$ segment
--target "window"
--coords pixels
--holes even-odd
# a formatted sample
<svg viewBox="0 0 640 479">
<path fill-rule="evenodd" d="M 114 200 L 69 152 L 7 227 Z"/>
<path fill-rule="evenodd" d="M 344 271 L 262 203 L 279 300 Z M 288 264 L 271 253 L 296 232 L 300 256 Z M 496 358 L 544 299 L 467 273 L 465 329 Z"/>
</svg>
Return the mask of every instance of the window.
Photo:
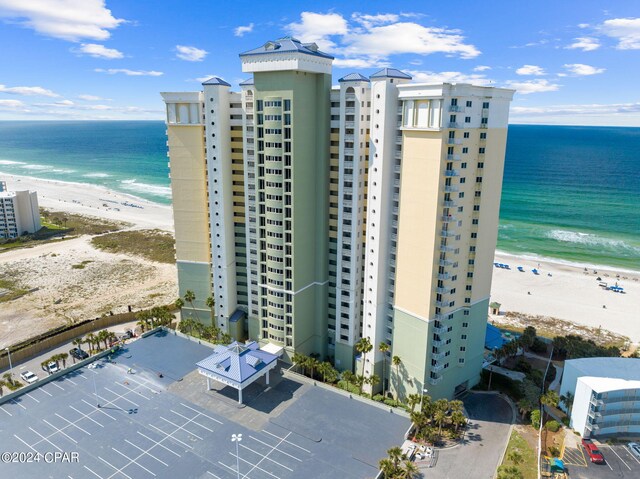
<svg viewBox="0 0 640 479">
<path fill-rule="evenodd" d="M 474 205 L 473 208 L 474 211 L 479 211 L 480 209 L 480 205 Z"/>
<path fill-rule="evenodd" d="M 466 351 L 466 347 L 465 346 L 461 346 L 460 349 L 461 352 L 465 352 Z"/>
<path fill-rule="evenodd" d="M 479 162 L 478 164 L 478 168 L 480 169 L 484 167 L 484 163 L 483 162 Z"/>
<path fill-rule="evenodd" d="M 464 132 L 463 134 L 463 138 L 468 139 L 470 137 L 470 133 L 468 132 Z"/>
<path fill-rule="evenodd" d="M 489 107 L 489 102 L 483 102 L 482 108 L 484 109 L 488 109 Z"/>
<path fill-rule="evenodd" d="M 468 163 L 465 162 L 461 163 L 461 167 L 462 169 L 466 169 L 467 168 L 467 164 Z"/>
<path fill-rule="evenodd" d="M 480 139 L 486 139 L 487 137 L 487 133 L 485 132 L 481 133 L 480 134 Z"/>
<path fill-rule="evenodd" d="M 291 109 L 291 100 L 285 99 L 284 102 L 284 110 L 286 111 L 290 111 Z"/>
<path fill-rule="evenodd" d="M 471 123 L 471 117 L 467 116 L 466 118 L 465 116 L 465 123 Z"/>
<path fill-rule="evenodd" d="M 460 364 L 464 364 L 465 360 L 464 358 L 459 358 L 458 360 Z"/>
<path fill-rule="evenodd" d="M 468 327 L 468 323 L 467 322 L 463 322 L 462 325 L 463 328 L 467 328 Z M 466 339 L 466 335 L 463 335 L 463 339 Z"/>
<path fill-rule="evenodd" d="M 466 107 L 472 107 L 472 101 L 466 101 Z"/>
<path fill-rule="evenodd" d="M 482 183 L 482 177 L 477 177 L 476 179 L 476 183 Z"/>
<path fill-rule="evenodd" d="M 477 234 L 476 232 L 472 232 L 470 237 L 473 239 L 477 238 Z"/>
<path fill-rule="evenodd" d="M 465 154 L 469 153 L 468 152 L 468 147 L 463 147 L 462 149 L 462 153 Z"/>
<path fill-rule="evenodd" d="M 459 184 L 464 184 L 466 182 L 466 178 L 465 177 L 461 177 L 459 181 L 461 183 Z"/>
<path fill-rule="evenodd" d="M 482 118 L 481 119 L 481 124 L 486 125 L 488 124 L 488 118 L 484 117 Z"/>
<path fill-rule="evenodd" d="M 485 154 L 485 149 L 484 147 L 480 147 L 479 150 L 479 154 Z"/>
</svg>

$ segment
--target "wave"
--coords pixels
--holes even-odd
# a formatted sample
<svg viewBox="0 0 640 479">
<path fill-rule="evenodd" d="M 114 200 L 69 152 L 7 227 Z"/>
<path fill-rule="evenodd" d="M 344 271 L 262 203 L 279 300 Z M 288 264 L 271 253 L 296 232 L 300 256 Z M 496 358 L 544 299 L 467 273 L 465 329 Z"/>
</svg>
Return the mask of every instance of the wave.
<svg viewBox="0 0 640 479">
<path fill-rule="evenodd" d="M 584 268 L 615 272 L 619 273 L 640 274 L 640 270 L 636 270 L 617 266 L 577 261 L 567 260 L 554 257 L 541 255 L 534 253 L 525 252 L 519 253 L 508 252 L 503 250 L 495 249 L 495 255 L 498 256 L 512 258 L 515 260 L 517 259 L 558 264 L 582 269 Z"/>
<path fill-rule="evenodd" d="M 20 166 L 21 168 L 29 170 L 44 171 L 52 170 L 51 166 L 36 164 L 24 164 Z"/>
<path fill-rule="evenodd" d="M 128 180 L 123 180 L 120 182 L 122 187 L 128 190 L 147 193 L 168 198 L 172 197 L 171 196 L 171 188 L 163 186 L 137 182 L 136 179 L 130 179 Z"/>
<path fill-rule="evenodd" d="M 9 160 L 0 160 L 0 165 L 22 165 L 25 163 L 23 162 Z"/>
<path fill-rule="evenodd" d="M 623 240 L 608 238 L 589 233 L 586 233 L 555 229 L 544 233 L 547 238 L 562 242 L 571 243 L 589 246 L 597 246 L 615 249 L 623 249 L 632 251 L 640 254 L 640 248 L 631 245 Z"/>
<path fill-rule="evenodd" d="M 51 170 L 51 172 L 58 173 L 62 173 L 67 174 L 74 173 L 76 170 L 69 169 L 55 168 Z"/>
<path fill-rule="evenodd" d="M 111 175 L 107 173 L 97 172 L 95 173 L 89 173 L 82 175 L 83 177 L 92 178 L 106 178 L 111 176 Z"/>
</svg>

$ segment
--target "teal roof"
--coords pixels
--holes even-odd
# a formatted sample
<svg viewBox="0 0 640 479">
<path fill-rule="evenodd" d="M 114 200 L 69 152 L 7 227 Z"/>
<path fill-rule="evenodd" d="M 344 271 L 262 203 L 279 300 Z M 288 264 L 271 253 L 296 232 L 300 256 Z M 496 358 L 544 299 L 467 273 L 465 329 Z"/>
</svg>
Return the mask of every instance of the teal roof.
<svg viewBox="0 0 640 479">
<path fill-rule="evenodd" d="M 316 43 L 308 43 L 304 44 L 292 37 L 284 37 L 273 41 L 269 41 L 260 47 L 244 52 L 239 55 L 240 57 L 264 54 L 297 52 L 310 55 L 331 59 L 335 58 L 334 57 L 318 50 Z"/>
<path fill-rule="evenodd" d="M 208 80 L 207 80 L 201 84 L 206 85 L 219 85 L 226 86 L 230 87 L 231 85 L 227 82 L 218 77 L 213 77 Z"/>
<path fill-rule="evenodd" d="M 254 79 L 252 78 L 248 78 L 250 79 L 245 80 L 240 83 L 241 86 L 254 85 Z"/>
<path fill-rule="evenodd" d="M 411 76 L 397 69 L 391 68 L 385 68 L 371 75 L 370 78 L 389 78 L 412 79 Z"/>
<path fill-rule="evenodd" d="M 361 74 L 357 73 L 351 73 L 346 75 L 338 80 L 339 82 L 358 81 L 364 81 L 369 82 L 369 79 Z"/>
</svg>

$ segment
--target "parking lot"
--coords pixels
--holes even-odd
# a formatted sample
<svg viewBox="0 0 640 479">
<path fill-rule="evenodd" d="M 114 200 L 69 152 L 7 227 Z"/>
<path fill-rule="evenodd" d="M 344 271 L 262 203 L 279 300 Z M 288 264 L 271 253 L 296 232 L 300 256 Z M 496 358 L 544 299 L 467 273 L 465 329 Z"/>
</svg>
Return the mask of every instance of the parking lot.
<svg viewBox="0 0 640 479">
<path fill-rule="evenodd" d="M 300 388 L 298 396 L 278 415 L 255 429 L 235 422 L 169 391 L 169 387 L 193 369 L 195 362 L 212 352 L 208 347 L 173 336 L 164 334 L 142 339 L 130 345 L 110 362 L 100 360 L 95 368 L 86 367 L 70 373 L 0 406 L 0 452 L 16 452 L 15 459 L 28 463 L 6 462 L 1 465 L 2 477 L 31 478 L 116 478 L 139 479 L 168 478 L 194 478 L 235 479 L 239 473 L 242 478 L 269 479 L 308 477 L 319 478 L 356 478 L 373 477 L 377 470 L 377 461 L 385 456 L 388 448 L 401 443 L 410 422 L 405 418 L 317 387 Z M 232 434 L 242 434 L 241 442 L 232 442 Z"/>
<path fill-rule="evenodd" d="M 640 460 L 630 453 L 626 445 L 620 444 L 615 445 L 599 444 L 598 447 L 605 459 L 605 464 L 595 464 L 590 462 L 582 446 L 568 447 L 564 450 L 563 460 L 569 472 L 570 477 L 580 479 L 596 479 L 631 478 L 635 479 L 640 477 Z"/>
</svg>

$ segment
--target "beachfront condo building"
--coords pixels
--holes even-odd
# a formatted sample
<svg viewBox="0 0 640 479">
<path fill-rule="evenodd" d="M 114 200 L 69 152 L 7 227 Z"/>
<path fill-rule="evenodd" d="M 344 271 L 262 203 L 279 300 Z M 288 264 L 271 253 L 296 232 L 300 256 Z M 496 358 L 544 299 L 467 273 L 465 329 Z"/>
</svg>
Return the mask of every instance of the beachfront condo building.
<svg viewBox="0 0 640 479">
<path fill-rule="evenodd" d="M 203 83 L 203 91 L 163 93 L 166 112 L 180 295 L 193 290 L 197 299 L 183 309 L 183 314 L 203 321 L 213 317 L 206 298 L 214 299 L 213 316 L 220 328 L 237 338 L 249 337 L 290 359 L 295 352 L 332 359 L 337 368 L 386 378 L 385 385 L 402 396 L 427 389 L 433 397 L 450 397 L 479 381 L 497 228 L 509 106 L 514 91 L 463 84 L 415 84 L 407 73 L 389 67 L 368 76 L 352 72 L 331 85 L 332 56 L 287 36 L 240 55 L 243 72 L 253 74 L 232 93 L 230 84 L 217 77 Z M 363 357 L 357 354 L 355 344 L 367 337 L 375 348 Z M 390 350 L 381 354 L 378 344 L 386 343 Z"/>
<path fill-rule="evenodd" d="M 2 182 L 2 188 L 0 191 L 0 238 L 7 239 L 12 238 L 16 238 L 22 235 L 37 232 L 41 227 L 39 210 L 37 196 L 37 192 L 25 191 L 6 191 L 6 183 Z"/>
</svg>

